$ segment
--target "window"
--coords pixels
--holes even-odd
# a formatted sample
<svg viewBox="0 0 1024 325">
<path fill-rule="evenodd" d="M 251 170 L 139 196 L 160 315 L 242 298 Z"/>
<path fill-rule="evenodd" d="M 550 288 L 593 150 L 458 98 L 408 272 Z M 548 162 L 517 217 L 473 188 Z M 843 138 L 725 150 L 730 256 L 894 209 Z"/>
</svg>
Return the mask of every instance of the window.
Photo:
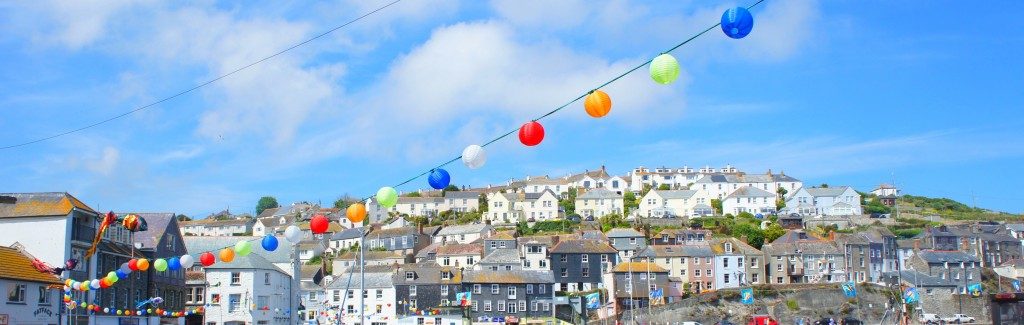
<svg viewBox="0 0 1024 325">
<path fill-rule="evenodd" d="M 351 314 L 355 313 L 355 310 L 353 305 L 348 305 L 346 308 L 346 313 Z"/>
<path fill-rule="evenodd" d="M 383 297 L 383 290 L 377 289 L 376 292 L 376 299 L 382 299 Z"/>
<path fill-rule="evenodd" d="M 340 290 L 333 290 L 333 294 L 332 295 L 333 299 L 332 300 L 336 302 L 340 301 L 341 299 L 340 294 Z"/>
<path fill-rule="evenodd" d="M 782 272 L 783 270 L 783 265 L 780 263 L 775 264 L 777 265 L 777 272 Z"/>
<path fill-rule="evenodd" d="M 589 267 L 584 266 L 582 269 L 582 276 L 585 277 L 589 277 Z"/>
<path fill-rule="evenodd" d="M 211 297 L 211 302 L 214 304 L 219 304 L 220 302 L 220 294 L 212 294 Z M 137 296 L 141 296 L 141 290 L 137 290 L 136 295 Z"/>
<path fill-rule="evenodd" d="M 46 288 L 46 286 L 41 285 L 38 287 L 39 295 L 38 304 L 41 305 L 48 305 L 50 304 L 51 296 Z"/>
<path fill-rule="evenodd" d="M 545 260 L 540 260 L 539 263 L 539 267 L 542 268 L 547 268 L 547 261 Z"/>
<path fill-rule="evenodd" d="M 725 252 L 728 253 L 732 253 L 732 247 L 731 243 L 725 243 L 724 246 Z"/>
<path fill-rule="evenodd" d="M 563 254 L 561 254 L 559 258 L 560 258 L 560 262 L 567 262 L 567 255 Z"/>
<path fill-rule="evenodd" d="M 481 285 L 479 284 L 474 284 L 473 287 L 473 292 L 476 294 L 480 294 L 481 292 Z"/>
<path fill-rule="evenodd" d="M 754 285 L 755 284 L 759 283 L 759 277 L 757 273 L 752 273 L 751 276 L 751 281 Z"/>
<path fill-rule="evenodd" d="M 512 270 L 512 266 L 510 265 L 506 265 L 505 268 L 506 271 L 510 271 Z"/>
<path fill-rule="evenodd" d="M 270 273 L 264 273 L 264 283 L 265 285 L 269 285 L 271 284 L 270 277 Z"/>
<path fill-rule="evenodd" d="M 726 257 L 722 259 L 724 269 L 729 267 L 729 258 Z"/>
<path fill-rule="evenodd" d="M 725 284 L 729 284 L 730 282 L 730 275 L 728 274 L 724 274 L 724 282 Z"/>
<path fill-rule="evenodd" d="M 240 273 L 238 272 L 231 272 L 231 285 L 240 285 Z"/>
<path fill-rule="evenodd" d="M 362 295 L 363 299 L 367 299 L 368 297 L 368 290 L 362 290 Z M 413 291 L 414 293 L 415 289 L 410 289 L 412 293 Z"/>
<path fill-rule="evenodd" d="M 417 286 L 415 285 L 410 285 L 409 288 L 409 295 L 412 296 L 416 296 L 417 294 Z"/>
<path fill-rule="evenodd" d="M 414 279 L 414 273 L 412 272 L 406 272 L 405 275 L 407 281 L 415 280 Z M 442 272 L 442 276 L 444 273 L 445 272 Z"/>
<path fill-rule="evenodd" d="M 783 284 L 783 277 L 777 277 L 777 283 L 781 284 L 782 282 Z"/>
<path fill-rule="evenodd" d="M 560 271 L 561 277 L 567 277 L 568 275 L 567 268 L 561 268 Z"/>
<path fill-rule="evenodd" d="M 505 311 L 505 305 L 504 301 L 500 301 L 500 299 L 497 303 L 497 311 L 501 312 Z"/>
<path fill-rule="evenodd" d="M 442 265 L 446 266 L 450 266 L 450 258 L 446 256 L 443 259 Z"/>
<path fill-rule="evenodd" d="M 549 311 L 550 309 L 550 303 L 545 303 L 541 304 L 543 305 L 543 311 Z"/>
<path fill-rule="evenodd" d="M 500 292 L 500 288 L 498 284 L 492 284 L 491 287 L 491 293 L 494 294 L 499 294 Z"/>
<path fill-rule="evenodd" d="M 442 280 L 450 280 L 452 275 L 450 272 L 445 271 L 441 273 L 441 276 Z"/>
<path fill-rule="evenodd" d="M 697 269 L 695 269 L 694 272 L 694 276 L 699 277 L 701 276 L 701 270 Z"/>
<path fill-rule="evenodd" d="M 601 254 L 601 259 L 603 263 L 608 262 L 609 260 L 609 255 L 605 254 L 603 254 L 602 256 Z"/>
<path fill-rule="evenodd" d="M 229 300 L 228 313 L 232 313 L 241 309 L 241 295 L 239 294 L 233 294 L 229 295 Z"/>
<path fill-rule="evenodd" d="M 706 257 L 705 259 L 705 263 L 710 265 L 711 263 L 712 265 L 712 257 Z"/>
<path fill-rule="evenodd" d="M 752 257 L 750 260 L 750 268 L 757 268 L 759 267 L 757 263 L 758 263 L 758 259 L 756 257 Z"/>
<path fill-rule="evenodd" d="M 484 300 L 484 310 L 485 312 L 489 312 L 492 311 L 492 307 L 491 302 L 490 300 L 486 300 L 485 302 Z"/>
<path fill-rule="evenodd" d="M 354 290 L 348 290 L 347 295 L 347 299 L 354 299 Z"/>
<path fill-rule="evenodd" d="M 443 296 L 447 296 L 449 293 L 449 287 L 446 285 L 442 285 L 441 288 L 441 295 Z"/>
<path fill-rule="evenodd" d="M 536 301 L 535 300 L 532 304 L 532 311 L 537 311 L 539 310 L 539 306 L 540 304 Z"/>
<path fill-rule="evenodd" d="M 261 308 L 269 305 L 268 300 L 269 302 L 269 296 L 257 296 L 256 303 L 257 308 Z"/>
<path fill-rule="evenodd" d="M 516 287 L 511 285 L 508 288 L 508 297 L 511 299 L 515 299 L 517 292 Z"/>
<path fill-rule="evenodd" d="M 699 257 L 695 257 L 693 258 L 693 262 L 695 265 L 699 265 L 700 263 L 700 259 Z"/>
<path fill-rule="evenodd" d="M 543 284 L 538 286 L 539 292 L 539 294 L 545 294 L 545 288 L 546 288 Z"/>
<path fill-rule="evenodd" d="M 9 286 L 8 299 L 8 303 L 24 304 L 26 301 L 26 285 L 22 284 L 10 283 Z"/>
</svg>

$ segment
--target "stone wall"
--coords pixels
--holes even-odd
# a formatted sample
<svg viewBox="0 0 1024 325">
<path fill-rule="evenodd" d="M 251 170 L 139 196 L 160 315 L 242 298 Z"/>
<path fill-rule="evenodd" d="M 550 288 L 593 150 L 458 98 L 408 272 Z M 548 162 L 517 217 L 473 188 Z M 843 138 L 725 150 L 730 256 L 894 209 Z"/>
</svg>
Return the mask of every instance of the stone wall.
<svg viewBox="0 0 1024 325">
<path fill-rule="evenodd" d="M 836 318 L 853 317 L 861 320 L 868 324 L 878 324 L 883 321 L 887 324 L 896 324 L 895 315 L 902 305 L 892 306 L 894 292 L 879 286 L 869 285 L 858 285 L 858 298 L 847 298 L 837 284 L 811 284 L 807 285 L 788 285 L 775 288 L 764 287 L 755 289 L 755 305 L 744 305 L 740 303 L 739 290 L 730 289 L 704 294 L 667 305 L 656 306 L 650 309 L 637 309 L 636 321 L 641 324 L 673 324 L 686 321 L 695 321 L 704 324 L 713 324 L 722 319 L 727 319 L 736 324 L 745 325 L 751 315 L 768 314 L 783 324 L 796 324 L 798 319 L 803 319 L 808 325 L 819 319 L 830 317 Z M 936 313 L 943 317 L 959 311 L 958 297 L 947 294 L 922 295 L 925 312 Z M 963 298 L 963 312 L 983 323 L 989 322 L 987 298 Z M 627 325 L 632 318 L 627 311 L 620 318 Z M 591 324 L 602 324 L 602 320 L 592 320 Z M 914 314 L 915 323 L 919 311 Z"/>
</svg>

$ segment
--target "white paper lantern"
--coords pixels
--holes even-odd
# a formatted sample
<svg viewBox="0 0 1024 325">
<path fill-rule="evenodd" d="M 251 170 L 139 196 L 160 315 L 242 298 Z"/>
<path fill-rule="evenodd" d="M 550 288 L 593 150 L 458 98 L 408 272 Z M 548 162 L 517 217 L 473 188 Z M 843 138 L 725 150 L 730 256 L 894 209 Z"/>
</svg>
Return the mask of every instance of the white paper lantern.
<svg viewBox="0 0 1024 325">
<path fill-rule="evenodd" d="M 462 154 L 462 159 L 464 163 L 468 168 L 473 169 L 477 169 L 483 166 L 487 159 L 485 149 L 478 145 L 470 145 L 465 148 Z"/>
<path fill-rule="evenodd" d="M 191 255 L 185 255 L 181 256 L 180 260 L 180 264 L 182 268 L 182 269 L 186 269 L 191 268 L 194 264 L 195 260 L 194 259 Z"/>
<path fill-rule="evenodd" d="M 292 225 L 287 227 L 284 233 L 287 240 L 293 244 L 299 243 L 302 239 L 302 234 L 300 229 L 296 225 Z"/>
</svg>

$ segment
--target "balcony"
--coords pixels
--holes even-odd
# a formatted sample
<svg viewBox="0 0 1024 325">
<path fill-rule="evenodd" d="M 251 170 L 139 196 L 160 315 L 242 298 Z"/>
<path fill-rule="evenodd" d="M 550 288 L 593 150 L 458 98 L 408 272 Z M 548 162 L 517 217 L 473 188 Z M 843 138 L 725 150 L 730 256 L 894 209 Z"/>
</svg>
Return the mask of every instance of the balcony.
<svg viewBox="0 0 1024 325">
<path fill-rule="evenodd" d="M 793 275 L 803 275 L 804 273 L 804 269 L 802 265 L 790 265 L 788 269 L 788 274 Z"/>
</svg>

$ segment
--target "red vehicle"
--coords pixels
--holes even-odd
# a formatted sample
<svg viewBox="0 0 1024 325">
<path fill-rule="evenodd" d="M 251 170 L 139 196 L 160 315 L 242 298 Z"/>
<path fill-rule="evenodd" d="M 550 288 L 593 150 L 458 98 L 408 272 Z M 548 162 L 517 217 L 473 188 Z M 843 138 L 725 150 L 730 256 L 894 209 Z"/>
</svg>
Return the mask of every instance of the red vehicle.
<svg viewBox="0 0 1024 325">
<path fill-rule="evenodd" d="M 750 319 L 747 325 L 779 325 L 779 322 L 768 315 L 753 315 Z"/>
</svg>

